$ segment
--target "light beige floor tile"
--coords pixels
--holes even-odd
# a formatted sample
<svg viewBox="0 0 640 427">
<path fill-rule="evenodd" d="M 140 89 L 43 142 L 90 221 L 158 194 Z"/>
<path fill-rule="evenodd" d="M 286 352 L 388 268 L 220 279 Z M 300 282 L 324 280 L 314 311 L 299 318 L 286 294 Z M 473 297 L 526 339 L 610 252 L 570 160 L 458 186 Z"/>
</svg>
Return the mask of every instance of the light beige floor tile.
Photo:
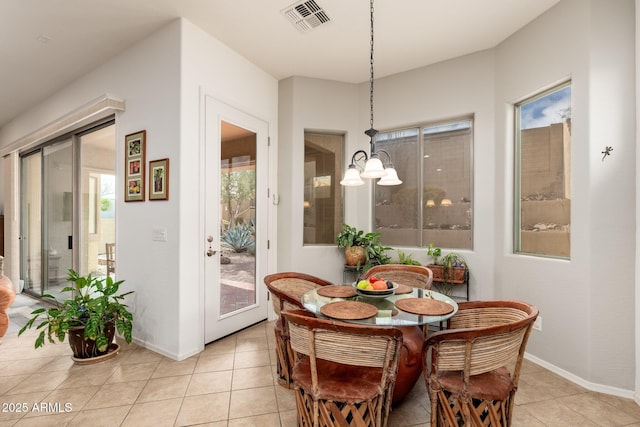
<svg viewBox="0 0 640 427">
<path fill-rule="evenodd" d="M 49 373 L 37 373 L 33 374 L 9 390 L 6 394 L 10 395 L 42 391 L 49 391 L 53 390 L 68 379 L 68 372 L 51 372 Z"/>
<path fill-rule="evenodd" d="M 556 427 L 573 427 L 578 426 L 582 427 L 597 426 L 597 424 L 593 422 L 586 417 L 557 401 L 557 398 L 548 400 L 531 403 L 525 406 L 529 413 L 535 414 L 535 418 L 543 423 L 544 425 Z"/>
<path fill-rule="evenodd" d="M 512 427 L 546 427 L 544 423 L 536 418 L 533 413 L 529 412 L 528 407 L 530 405 L 520 405 L 522 406 L 515 405 L 512 420 Z"/>
<path fill-rule="evenodd" d="M 403 401 L 393 406 L 389 416 L 389 425 L 398 426 L 412 426 L 418 424 L 425 424 L 429 423 L 430 417 L 430 412 L 429 407 L 425 406 L 417 399 L 411 399 L 409 394 Z"/>
<path fill-rule="evenodd" d="M 198 360 L 195 368 L 195 372 L 198 373 L 216 371 L 230 370 L 234 368 L 233 367 L 235 355 L 234 353 L 212 354 L 206 354 L 202 353 Z"/>
<path fill-rule="evenodd" d="M 68 356 L 61 356 L 59 357 L 51 358 L 49 362 L 41 367 L 38 372 L 64 371 L 70 370 L 74 363 L 72 358 Z"/>
<path fill-rule="evenodd" d="M 276 383 L 275 388 L 277 402 L 279 411 L 295 410 L 296 406 L 295 393 L 293 389 L 288 389 L 277 384 Z"/>
<path fill-rule="evenodd" d="M 281 421 L 281 427 L 297 427 L 297 411 L 295 410 L 285 410 L 287 411 L 282 411 L 279 413 Z M 391 425 L 388 426 L 391 427 Z"/>
<path fill-rule="evenodd" d="M 84 409 L 88 410 L 109 407 L 131 405 L 135 403 L 142 390 L 148 382 L 145 381 L 132 381 L 130 382 L 105 384 L 95 394 L 86 405 Z"/>
<path fill-rule="evenodd" d="M 17 427 L 39 427 L 62 426 L 66 425 L 72 421 L 76 415 L 72 413 L 63 413 L 61 414 L 56 414 L 44 415 L 37 417 L 22 418 L 13 426 Z"/>
<path fill-rule="evenodd" d="M 199 357 L 195 356 L 182 361 L 175 361 L 166 359 L 160 362 L 158 366 L 152 376 L 152 378 L 157 378 L 174 376 L 185 375 L 189 375 L 193 373 L 198 359 Z"/>
<path fill-rule="evenodd" d="M 270 366 L 240 369 L 234 370 L 232 385 L 232 390 L 269 386 L 274 384 L 273 374 Z"/>
<path fill-rule="evenodd" d="M 185 376 L 169 377 L 153 379 L 150 379 L 140 394 L 137 403 L 147 402 L 166 399 L 179 398 L 184 397 L 187 388 L 191 377 L 187 375 Z"/>
<path fill-rule="evenodd" d="M 255 367 L 263 366 L 267 366 L 271 365 L 270 354 L 270 350 L 261 350 L 259 351 L 254 351 L 240 352 L 236 353 L 234 363 L 234 369 L 248 368 Z"/>
<path fill-rule="evenodd" d="M 620 426 L 630 424 L 637 420 L 628 414 L 624 413 L 614 406 L 599 399 L 595 394 L 589 393 L 583 393 L 578 395 L 568 396 L 556 399 L 558 402 L 570 408 L 600 426 Z"/>
<path fill-rule="evenodd" d="M 165 357 L 159 354 L 152 351 L 140 348 L 133 351 L 125 358 L 120 362 L 119 361 L 120 365 L 131 364 L 135 364 L 151 362 L 159 362 L 166 359 Z"/>
<path fill-rule="evenodd" d="M 237 340 L 235 335 L 233 335 L 214 342 L 206 345 L 204 350 L 200 356 L 206 356 L 210 355 L 219 354 L 235 353 Z"/>
<path fill-rule="evenodd" d="M 82 387 L 70 389 L 57 389 L 48 394 L 41 402 L 41 404 L 58 404 L 70 412 L 77 413 L 83 409 L 86 404 L 97 391 L 100 388 L 96 386 L 89 386 L 87 387 Z M 39 414 L 32 412 L 26 416 L 30 416 L 39 415 Z"/>
<path fill-rule="evenodd" d="M 274 386 L 263 387 L 240 390 L 232 390 L 229 413 L 229 419 L 242 418 L 250 416 L 260 415 L 277 412 L 278 410 Z"/>
<path fill-rule="evenodd" d="M 125 406 L 113 407 L 82 411 L 67 425 L 70 427 L 84 427 L 88 426 L 95 427 L 109 427 L 120 426 L 130 410 L 132 406 Z"/>
<path fill-rule="evenodd" d="M 107 380 L 107 384 L 140 380 L 148 380 L 152 375 L 158 366 L 160 362 L 147 362 L 149 363 L 129 364 L 118 366 L 114 371 L 112 376 Z"/>
<path fill-rule="evenodd" d="M 161 427 L 165 426 L 170 427 L 174 425 L 183 400 L 182 398 L 134 404 L 127 416 L 122 424 L 122 427 Z"/>
<path fill-rule="evenodd" d="M 230 392 L 218 393 L 203 395 L 185 397 L 176 421 L 176 426 L 183 426 L 227 420 L 229 413 L 229 406 Z"/>
<path fill-rule="evenodd" d="M 228 427 L 281 427 L 280 417 L 278 413 L 268 414 L 262 415 L 243 418 L 233 419 L 229 420 Z"/>
<path fill-rule="evenodd" d="M 29 376 L 27 373 L 22 375 L 16 375 L 10 376 L 0 377 L 0 396 L 8 392 L 9 390 L 28 378 Z"/>
<path fill-rule="evenodd" d="M 231 391 L 231 384 L 233 371 L 222 371 L 218 372 L 209 372 L 192 375 L 186 394 L 188 396 Z"/>
<path fill-rule="evenodd" d="M 32 412 L 34 406 L 44 399 L 49 392 L 45 391 L 12 395 L 5 395 L 0 397 L 0 403 L 5 410 L 0 410 L 0 422 L 4 422 L 19 419 Z"/>
<path fill-rule="evenodd" d="M 617 408 L 621 411 L 627 414 L 633 418 L 635 422 L 640 423 L 640 407 L 635 401 L 631 399 L 627 399 L 611 395 L 601 393 L 597 393 L 593 392 L 592 394 L 597 397 L 598 400 L 605 402 Z"/>
<path fill-rule="evenodd" d="M 238 337 L 236 345 L 236 353 L 240 352 L 251 351 L 268 350 L 268 345 L 267 341 L 266 336 L 260 337 L 249 336 L 247 337 Z"/>
<path fill-rule="evenodd" d="M 113 373 L 113 369 L 109 369 L 104 372 L 94 370 L 90 373 L 85 373 L 81 371 L 76 371 L 70 374 L 66 380 L 60 384 L 58 388 L 72 388 L 88 386 L 100 386 L 106 383 L 106 382 Z"/>
</svg>

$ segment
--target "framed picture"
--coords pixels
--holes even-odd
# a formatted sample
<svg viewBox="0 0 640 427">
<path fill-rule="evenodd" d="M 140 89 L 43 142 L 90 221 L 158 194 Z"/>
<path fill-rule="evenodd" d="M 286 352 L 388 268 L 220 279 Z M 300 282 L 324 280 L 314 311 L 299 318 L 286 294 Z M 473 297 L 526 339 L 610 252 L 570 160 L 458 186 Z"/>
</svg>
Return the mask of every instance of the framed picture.
<svg viewBox="0 0 640 427">
<path fill-rule="evenodd" d="M 125 140 L 125 202 L 138 201 L 145 201 L 145 156 L 146 130 L 136 132 L 126 135 Z"/>
<path fill-rule="evenodd" d="M 169 194 L 169 158 L 155 160 L 149 162 L 149 200 L 168 200 Z"/>
</svg>

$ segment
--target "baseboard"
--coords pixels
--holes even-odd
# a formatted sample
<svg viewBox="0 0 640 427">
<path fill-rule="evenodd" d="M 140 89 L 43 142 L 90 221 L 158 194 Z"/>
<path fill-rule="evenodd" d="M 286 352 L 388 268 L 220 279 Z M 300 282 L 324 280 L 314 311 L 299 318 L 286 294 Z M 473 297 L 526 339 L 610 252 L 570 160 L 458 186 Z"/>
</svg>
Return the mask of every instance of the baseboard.
<svg viewBox="0 0 640 427">
<path fill-rule="evenodd" d="M 537 364 L 554 373 L 588 390 L 611 395 L 630 399 L 640 404 L 640 395 L 638 395 L 632 390 L 628 390 L 590 382 L 567 371 L 529 354 L 525 352 L 525 359 Z"/>
<path fill-rule="evenodd" d="M 153 344 L 140 339 L 133 338 L 132 342 L 137 345 L 171 359 L 175 361 L 181 361 L 200 353 L 203 349 L 196 349 L 190 352 L 183 354 L 176 354 L 156 345 Z"/>
</svg>

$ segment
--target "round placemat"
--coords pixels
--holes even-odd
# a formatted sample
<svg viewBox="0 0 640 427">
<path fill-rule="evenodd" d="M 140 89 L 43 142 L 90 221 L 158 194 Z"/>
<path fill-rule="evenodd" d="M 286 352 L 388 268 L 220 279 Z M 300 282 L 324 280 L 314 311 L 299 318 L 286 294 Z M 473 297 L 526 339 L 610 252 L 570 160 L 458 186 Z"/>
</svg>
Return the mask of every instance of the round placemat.
<svg viewBox="0 0 640 427">
<path fill-rule="evenodd" d="M 345 298 L 352 297 L 356 295 L 356 291 L 354 287 L 350 285 L 329 285 L 317 289 L 317 294 L 322 296 L 336 298 Z"/>
<path fill-rule="evenodd" d="M 435 316 L 448 314 L 454 310 L 453 306 L 445 302 L 427 298 L 406 298 L 395 301 L 395 304 L 398 309 L 414 314 Z"/>
<path fill-rule="evenodd" d="M 376 307 L 370 304 L 356 301 L 339 301 L 326 304 L 321 307 L 320 312 L 324 315 L 333 318 L 343 320 L 354 320 L 365 319 L 376 315 L 378 311 Z"/>
<path fill-rule="evenodd" d="M 401 284 L 398 284 L 398 288 L 396 289 L 395 294 L 407 294 L 412 292 L 413 290 L 413 288 L 409 286 Z"/>
</svg>

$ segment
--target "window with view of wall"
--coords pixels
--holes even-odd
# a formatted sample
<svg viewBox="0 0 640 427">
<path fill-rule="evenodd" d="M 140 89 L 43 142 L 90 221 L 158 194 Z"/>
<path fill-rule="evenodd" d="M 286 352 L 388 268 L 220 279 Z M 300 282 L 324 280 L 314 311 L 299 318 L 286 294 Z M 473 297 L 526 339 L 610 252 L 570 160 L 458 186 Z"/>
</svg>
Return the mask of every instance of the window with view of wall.
<svg viewBox="0 0 640 427">
<path fill-rule="evenodd" d="M 571 86 L 569 82 L 541 93 L 515 105 L 516 131 L 515 188 L 515 235 L 514 248 L 516 253 L 565 258 L 570 258 L 571 174 Z"/>
<path fill-rule="evenodd" d="M 304 221 L 303 240 L 304 244 L 335 244 L 337 234 L 342 230 L 343 220 L 343 212 L 342 189 L 339 183 L 344 161 L 344 135 L 313 132 L 305 132 L 304 195 Z"/>
<path fill-rule="evenodd" d="M 383 133 L 377 136 L 376 148 L 387 150 L 403 184 L 396 186 L 375 186 L 375 197 L 374 220 L 376 231 L 381 232 L 381 239 L 384 244 L 394 246 L 425 247 L 432 243 L 438 247 L 464 249 L 472 249 L 473 214 L 472 173 L 473 119 L 469 117 Z"/>
</svg>

